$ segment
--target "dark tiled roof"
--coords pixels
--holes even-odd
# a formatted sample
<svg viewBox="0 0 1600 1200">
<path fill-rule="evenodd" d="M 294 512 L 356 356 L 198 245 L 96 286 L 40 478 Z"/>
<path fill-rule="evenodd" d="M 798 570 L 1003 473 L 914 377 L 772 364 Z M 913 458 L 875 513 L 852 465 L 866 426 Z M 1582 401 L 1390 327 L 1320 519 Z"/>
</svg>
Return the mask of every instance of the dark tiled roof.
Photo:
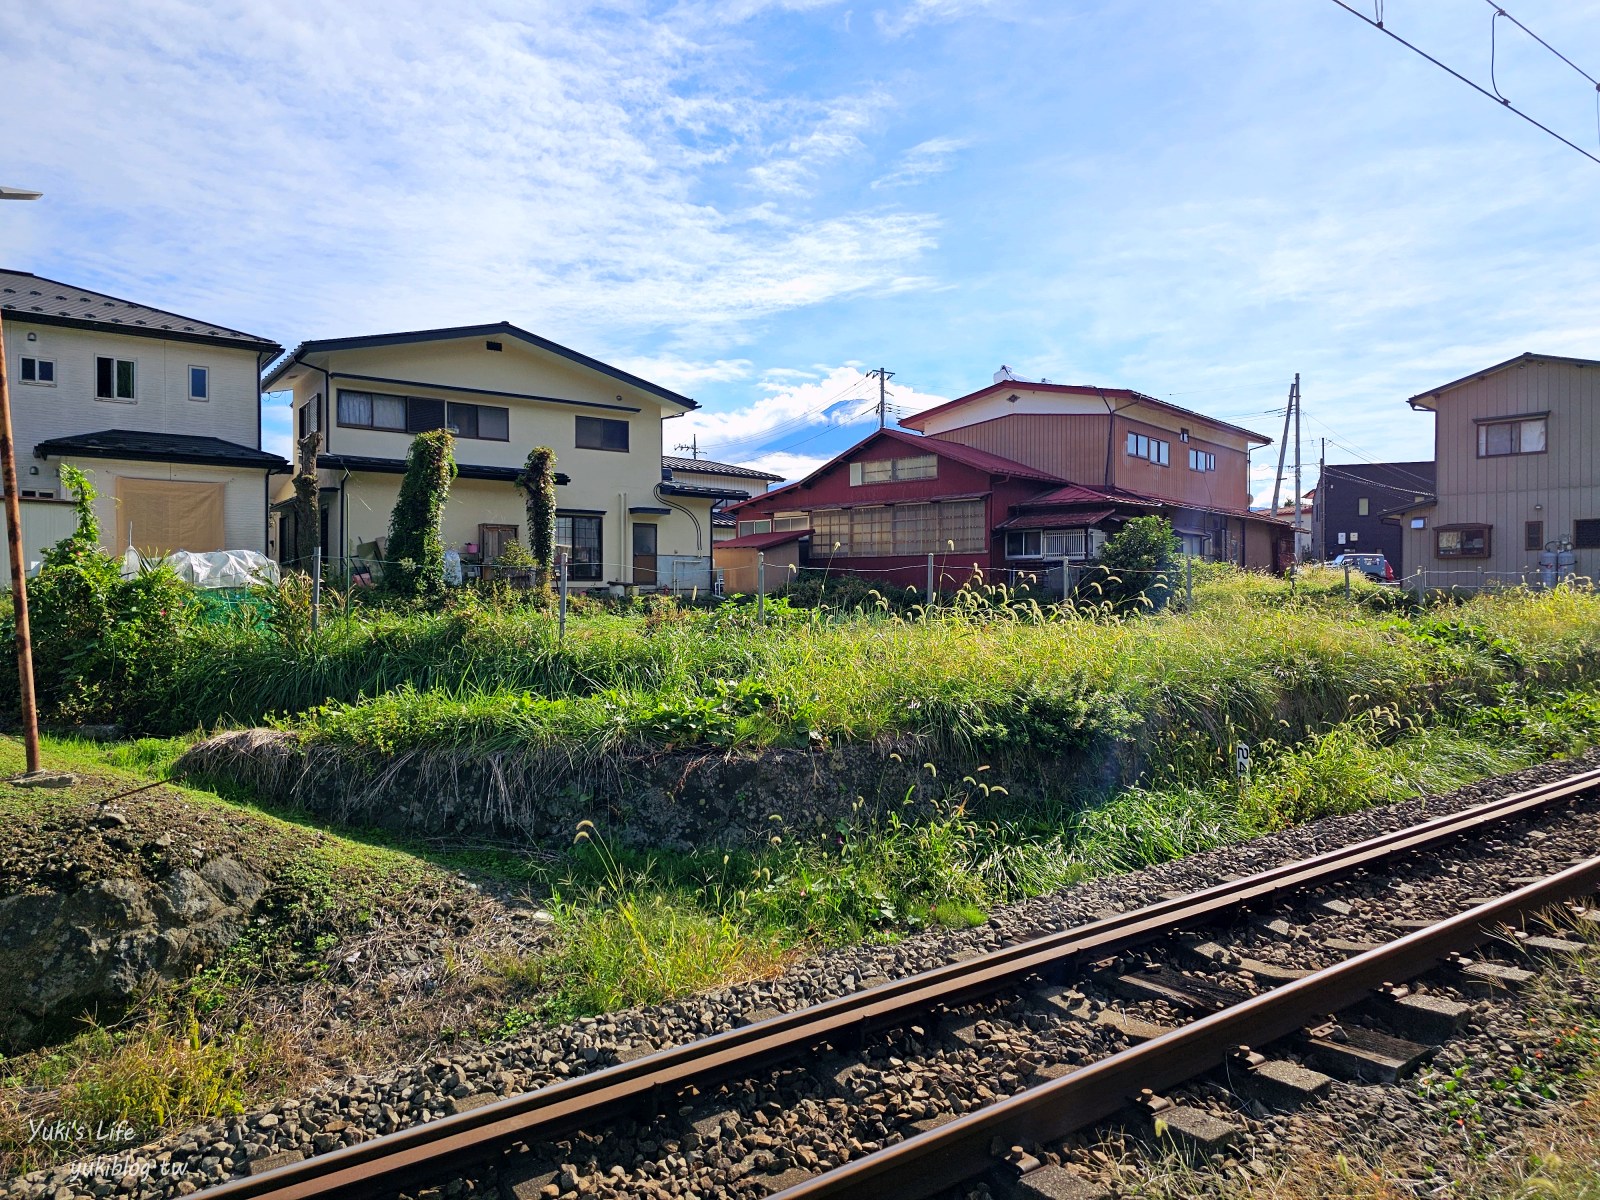
<svg viewBox="0 0 1600 1200">
<path fill-rule="evenodd" d="M 1028 514 L 1013 517 L 995 526 L 996 531 L 1076 528 L 1096 525 L 1101 521 L 1117 515 L 1114 509 L 1099 509 L 1101 510 L 1040 513 Z"/>
<path fill-rule="evenodd" d="M 746 467 L 703 459 L 686 458 L 675 456 L 663 455 L 662 460 L 663 466 L 674 471 L 744 478 L 760 479 L 770 481 L 782 481 L 782 476 Z"/>
<path fill-rule="evenodd" d="M 668 481 L 658 485 L 658 490 L 661 494 L 685 497 L 736 500 L 742 500 L 748 497 L 749 493 L 743 490 L 690 484 L 682 484 Z"/>
<path fill-rule="evenodd" d="M 322 453 L 318 455 L 317 466 L 323 469 L 384 474 L 403 474 L 406 469 L 406 459 Z M 523 468 L 493 466 L 457 462 L 457 477 L 462 478 L 515 483 Z M 558 486 L 570 483 L 570 476 L 558 472 L 554 477 Z"/>
<path fill-rule="evenodd" d="M 40 458 L 72 456 L 203 465 L 234 466 L 283 471 L 290 470 L 290 464 L 278 455 L 209 436 L 114 430 L 51 439 L 35 444 L 34 454 Z"/>
<path fill-rule="evenodd" d="M 564 346 L 507 322 L 329 339 L 304 340 L 270 368 L 263 379 L 263 388 L 268 390 L 304 355 L 345 350 L 474 338 L 496 340 L 503 337 L 515 339 L 549 352 L 688 409 L 699 408 L 696 401 L 589 356 Z"/>
<path fill-rule="evenodd" d="M 268 339 L 28 273 L 0 269 L 0 308 L 13 319 L 73 327 L 103 329 L 120 333 L 223 345 L 277 354 L 282 347 Z"/>
</svg>

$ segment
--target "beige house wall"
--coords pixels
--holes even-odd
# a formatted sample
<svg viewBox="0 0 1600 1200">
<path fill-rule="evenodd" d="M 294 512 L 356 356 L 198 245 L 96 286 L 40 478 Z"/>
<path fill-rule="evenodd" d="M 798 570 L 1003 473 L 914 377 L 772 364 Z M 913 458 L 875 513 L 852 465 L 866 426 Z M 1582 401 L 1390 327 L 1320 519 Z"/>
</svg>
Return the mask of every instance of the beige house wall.
<svg viewBox="0 0 1600 1200">
<path fill-rule="evenodd" d="M 532 447 L 544 445 L 556 451 L 556 470 L 570 479 L 556 489 L 558 511 L 602 515 L 603 573 L 600 583 L 633 582 L 633 525 L 643 522 L 658 525 L 659 576 L 664 584 L 674 579 L 671 559 L 709 559 L 713 540 L 709 499 L 659 495 L 663 421 L 682 414 L 684 407 L 507 335 L 498 337 L 502 351 L 486 351 L 484 337 L 308 355 L 307 361 L 332 373 L 331 381 L 318 370 L 301 372 L 291 386 L 297 438 L 300 408 L 315 401 L 325 454 L 404 460 L 414 435 L 338 425 L 336 395 L 341 388 L 505 407 L 509 413 L 509 441 L 456 437 L 456 463 L 520 469 Z M 324 500 L 343 509 L 330 517 L 330 557 L 352 553 L 357 545 L 385 537 L 401 478 L 398 474 L 325 470 L 319 473 L 323 489 L 344 489 L 343 500 L 325 490 Z M 479 523 L 515 525 L 522 541 L 528 537 L 523 494 L 510 482 L 457 478 L 442 522 L 445 543 L 456 548 L 478 540 Z M 576 446 L 576 418 L 582 415 L 628 422 L 630 446 L 626 452 L 585 449 Z M 675 576 L 684 588 L 710 586 L 709 563 L 701 563 L 698 578 L 687 564 Z M 276 501 L 289 497 L 293 484 L 286 478 L 277 486 Z M 629 513 L 629 508 L 665 508 L 667 513 Z M 473 394 L 467 388 L 518 395 Z"/>
<path fill-rule="evenodd" d="M 1499 583 L 1538 582 L 1540 551 L 1525 547 L 1525 523 L 1543 522 L 1543 540 L 1572 539 L 1576 520 L 1600 518 L 1600 367 L 1533 360 L 1423 400 L 1435 407 L 1436 505 L 1400 516 L 1406 565 L 1426 570 L 1428 586 L 1473 586 Z M 1479 420 L 1547 412 L 1546 452 L 1479 458 L 1477 453 Z M 1457 524 L 1488 524 L 1491 528 L 1489 557 L 1482 559 L 1440 558 L 1437 553 L 1437 527 Z M 1576 574 L 1600 578 L 1600 548 L 1576 549 Z"/>
</svg>

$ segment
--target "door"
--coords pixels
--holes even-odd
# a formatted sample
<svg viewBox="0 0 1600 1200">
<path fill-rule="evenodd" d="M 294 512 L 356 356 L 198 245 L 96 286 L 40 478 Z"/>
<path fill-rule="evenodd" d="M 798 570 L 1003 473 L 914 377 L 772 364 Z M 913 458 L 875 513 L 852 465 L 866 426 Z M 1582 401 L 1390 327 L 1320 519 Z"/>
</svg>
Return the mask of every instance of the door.
<svg viewBox="0 0 1600 1200">
<path fill-rule="evenodd" d="M 486 567 L 494 564 L 509 543 L 514 542 L 517 538 L 519 525 L 479 524 L 479 543 L 482 562 Z"/>
<path fill-rule="evenodd" d="M 639 586 L 654 587 L 657 583 L 657 565 L 658 525 L 636 522 L 633 526 L 633 582 Z"/>
</svg>

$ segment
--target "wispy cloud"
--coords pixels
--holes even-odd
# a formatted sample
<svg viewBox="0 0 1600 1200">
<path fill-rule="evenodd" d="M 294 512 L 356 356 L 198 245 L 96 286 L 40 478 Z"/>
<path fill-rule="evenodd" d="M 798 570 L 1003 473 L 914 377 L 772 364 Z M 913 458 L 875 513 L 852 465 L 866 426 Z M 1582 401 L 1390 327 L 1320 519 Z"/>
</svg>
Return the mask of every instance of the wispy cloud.
<svg viewBox="0 0 1600 1200">
<path fill-rule="evenodd" d="M 1001 0 L 911 0 L 897 10 L 878 10 L 873 17 L 881 33 L 892 38 L 901 37 L 924 25 L 953 20 L 997 7 Z"/>
<path fill-rule="evenodd" d="M 873 181 L 871 185 L 875 190 L 919 184 L 951 169 L 955 155 L 969 144 L 965 139 L 939 137 L 927 140 L 912 147 L 903 154 L 890 172 Z"/>
</svg>

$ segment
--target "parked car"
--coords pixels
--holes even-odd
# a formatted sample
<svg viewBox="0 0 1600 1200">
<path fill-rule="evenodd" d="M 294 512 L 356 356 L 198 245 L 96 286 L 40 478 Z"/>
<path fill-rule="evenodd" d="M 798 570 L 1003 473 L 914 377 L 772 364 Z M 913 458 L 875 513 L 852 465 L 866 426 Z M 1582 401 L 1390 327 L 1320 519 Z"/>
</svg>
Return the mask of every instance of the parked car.
<svg viewBox="0 0 1600 1200">
<path fill-rule="evenodd" d="M 1381 551 L 1374 553 L 1353 553 L 1341 554 L 1332 559 L 1329 565 L 1339 570 L 1347 565 L 1353 570 L 1359 570 L 1368 577 L 1379 582 L 1392 582 L 1396 577 L 1392 566 Z"/>
</svg>

